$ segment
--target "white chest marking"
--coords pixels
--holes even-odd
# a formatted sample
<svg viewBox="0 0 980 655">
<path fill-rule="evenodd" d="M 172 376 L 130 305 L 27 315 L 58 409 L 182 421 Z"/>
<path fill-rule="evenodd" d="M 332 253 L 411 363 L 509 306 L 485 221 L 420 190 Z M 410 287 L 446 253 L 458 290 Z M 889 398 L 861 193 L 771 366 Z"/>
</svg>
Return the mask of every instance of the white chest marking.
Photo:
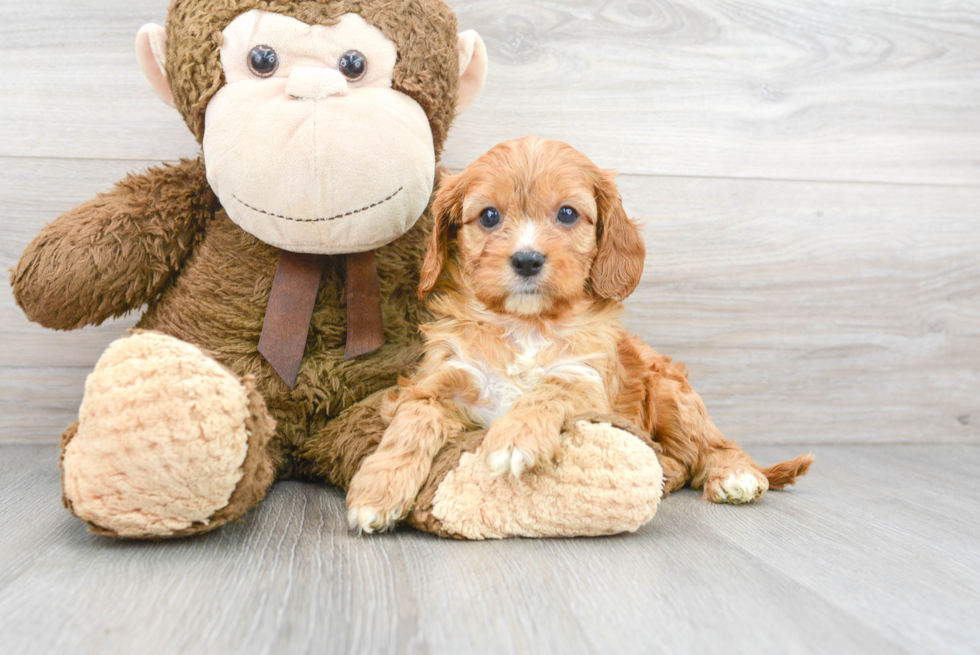
<svg viewBox="0 0 980 655">
<path fill-rule="evenodd" d="M 480 390 L 479 400 L 473 404 L 456 401 L 465 406 L 486 428 L 497 418 L 507 413 L 516 400 L 536 387 L 549 377 L 559 377 L 571 380 L 587 380 L 595 384 L 598 392 L 604 393 L 602 375 L 588 362 L 593 357 L 573 357 L 543 362 L 539 355 L 550 343 L 537 334 L 533 334 L 514 342 L 514 358 L 507 366 L 505 371 L 494 370 L 485 359 L 471 357 L 454 348 L 456 356 L 448 360 L 446 364 L 469 373 Z M 604 404 L 604 397 L 597 405 Z"/>
</svg>

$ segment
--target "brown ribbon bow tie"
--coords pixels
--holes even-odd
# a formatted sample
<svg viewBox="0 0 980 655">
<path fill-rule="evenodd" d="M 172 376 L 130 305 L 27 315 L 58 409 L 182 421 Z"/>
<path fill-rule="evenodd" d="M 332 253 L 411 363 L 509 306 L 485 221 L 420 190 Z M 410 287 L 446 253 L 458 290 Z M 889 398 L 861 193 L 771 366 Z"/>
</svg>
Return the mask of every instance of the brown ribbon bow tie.
<svg viewBox="0 0 980 655">
<path fill-rule="evenodd" d="M 258 350 L 290 389 L 294 388 L 305 349 L 311 321 L 323 271 L 329 256 L 282 251 L 273 282 L 269 301 L 258 346 Z M 346 272 L 347 336 L 345 358 L 349 359 L 375 351 L 384 344 L 383 327 L 375 251 L 346 255 Z"/>
</svg>

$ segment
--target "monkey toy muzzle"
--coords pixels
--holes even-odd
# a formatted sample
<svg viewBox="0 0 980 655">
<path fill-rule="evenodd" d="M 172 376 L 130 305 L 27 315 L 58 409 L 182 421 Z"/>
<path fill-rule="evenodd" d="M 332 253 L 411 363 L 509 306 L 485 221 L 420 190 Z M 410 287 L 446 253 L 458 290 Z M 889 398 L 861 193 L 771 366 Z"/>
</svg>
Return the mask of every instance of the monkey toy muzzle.
<svg viewBox="0 0 980 655">
<path fill-rule="evenodd" d="M 253 9 L 237 17 L 224 31 L 220 55 L 227 82 L 208 104 L 203 144 L 208 180 L 232 221 L 264 242 L 284 250 L 303 253 L 334 254 L 370 251 L 393 241 L 412 227 L 426 208 L 433 186 L 436 161 L 429 119 L 416 101 L 391 87 L 398 52 L 393 42 L 357 14 L 346 14 L 334 25 L 309 26 L 293 18 Z"/>
</svg>

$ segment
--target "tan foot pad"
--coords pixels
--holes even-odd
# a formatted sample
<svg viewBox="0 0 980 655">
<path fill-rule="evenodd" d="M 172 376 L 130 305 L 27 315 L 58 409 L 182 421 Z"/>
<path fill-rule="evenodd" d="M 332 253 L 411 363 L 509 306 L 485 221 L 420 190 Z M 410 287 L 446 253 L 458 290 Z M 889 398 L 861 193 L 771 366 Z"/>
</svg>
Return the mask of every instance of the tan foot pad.
<svg viewBox="0 0 980 655">
<path fill-rule="evenodd" d="M 145 332 L 112 343 L 87 379 L 77 431 L 65 447 L 62 464 L 64 495 L 75 515 L 117 536 L 167 536 L 196 524 L 206 524 L 219 508 L 226 506 L 241 477 L 248 447 L 249 396 L 241 381 L 193 345 L 159 333 Z"/>
<path fill-rule="evenodd" d="M 653 518 L 662 495 L 663 473 L 654 450 L 630 432 L 614 427 L 610 423 L 579 420 L 566 430 L 561 453 L 555 467 L 531 471 L 516 480 L 510 476 L 492 477 L 485 463 L 473 453 L 463 453 L 456 468 L 447 474 L 435 493 L 430 514 L 440 522 L 442 532 L 472 539 L 502 538 L 514 536 L 537 537 L 593 536 L 635 531 Z"/>
</svg>

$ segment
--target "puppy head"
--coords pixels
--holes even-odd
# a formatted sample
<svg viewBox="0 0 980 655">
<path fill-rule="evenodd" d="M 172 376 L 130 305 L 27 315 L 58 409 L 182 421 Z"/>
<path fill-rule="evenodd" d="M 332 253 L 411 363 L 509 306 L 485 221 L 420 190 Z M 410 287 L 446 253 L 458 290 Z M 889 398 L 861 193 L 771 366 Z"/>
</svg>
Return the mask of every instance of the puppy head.
<svg viewBox="0 0 980 655">
<path fill-rule="evenodd" d="M 492 311 L 525 315 L 548 315 L 589 294 L 598 298 L 622 299 L 629 295 L 640 281 L 646 251 L 638 228 L 625 214 L 611 171 L 603 171 L 572 147 L 560 142 L 527 137 L 497 145 L 458 175 L 444 177 L 434 203 L 435 224 L 423 266 L 419 294 L 423 298 L 431 292 L 445 267 L 452 239 L 458 244 L 457 279 Z"/>
</svg>

